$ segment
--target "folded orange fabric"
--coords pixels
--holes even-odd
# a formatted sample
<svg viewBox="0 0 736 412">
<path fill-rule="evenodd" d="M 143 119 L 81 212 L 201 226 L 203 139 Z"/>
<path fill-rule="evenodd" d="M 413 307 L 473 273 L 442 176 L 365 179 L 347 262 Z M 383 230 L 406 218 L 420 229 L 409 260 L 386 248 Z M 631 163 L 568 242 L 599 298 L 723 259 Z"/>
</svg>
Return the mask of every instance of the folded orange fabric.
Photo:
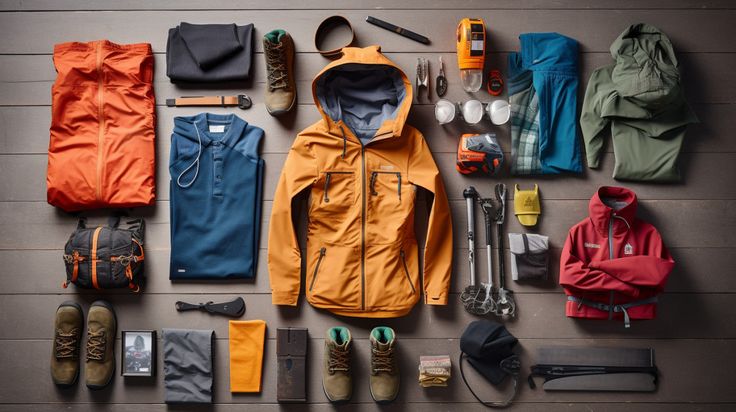
<svg viewBox="0 0 736 412">
<path fill-rule="evenodd" d="M 266 322 L 262 320 L 238 321 L 230 320 L 229 326 L 230 392 L 261 392 L 261 381 Z"/>
</svg>

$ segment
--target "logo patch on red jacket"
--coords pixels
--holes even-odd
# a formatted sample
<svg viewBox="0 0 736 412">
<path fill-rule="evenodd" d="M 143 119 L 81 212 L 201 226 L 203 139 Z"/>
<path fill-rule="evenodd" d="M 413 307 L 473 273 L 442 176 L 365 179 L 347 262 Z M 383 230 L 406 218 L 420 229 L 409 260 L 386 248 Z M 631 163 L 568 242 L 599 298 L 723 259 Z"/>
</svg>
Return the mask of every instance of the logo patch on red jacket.
<svg viewBox="0 0 736 412">
<path fill-rule="evenodd" d="M 633 246 L 629 243 L 627 243 L 624 248 L 624 254 L 627 255 L 633 255 Z"/>
<path fill-rule="evenodd" d="M 599 244 L 587 242 L 584 242 L 584 247 L 589 248 L 600 249 L 601 247 Z"/>
</svg>

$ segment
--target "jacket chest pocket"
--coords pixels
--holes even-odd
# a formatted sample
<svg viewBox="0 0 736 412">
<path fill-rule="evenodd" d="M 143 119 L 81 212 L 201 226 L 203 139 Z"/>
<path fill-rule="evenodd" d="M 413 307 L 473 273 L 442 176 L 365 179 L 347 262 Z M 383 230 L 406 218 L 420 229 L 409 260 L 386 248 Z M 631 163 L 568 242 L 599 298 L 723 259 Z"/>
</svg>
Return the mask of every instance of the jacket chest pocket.
<svg viewBox="0 0 736 412">
<path fill-rule="evenodd" d="M 391 202 L 396 204 L 400 204 L 402 199 L 402 174 L 399 172 L 377 171 L 371 172 L 369 188 L 370 188 L 370 194 L 372 198 L 379 198 L 386 202 Z"/>
<path fill-rule="evenodd" d="M 373 171 L 368 174 L 369 184 L 367 193 L 369 209 L 367 219 L 369 226 L 368 240 L 375 244 L 389 244 L 403 239 L 407 230 L 407 225 L 413 226 L 413 220 L 412 216 L 416 189 L 407 179 L 405 175 L 397 171 Z"/>
<path fill-rule="evenodd" d="M 355 174 L 351 171 L 326 171 L 321 173 L 320 177 L 316 184 L 312 187 L 312 212 L 327 215 L 332 218 L 336 218 L 348 213 L 355 203 Z"/>
</svg>

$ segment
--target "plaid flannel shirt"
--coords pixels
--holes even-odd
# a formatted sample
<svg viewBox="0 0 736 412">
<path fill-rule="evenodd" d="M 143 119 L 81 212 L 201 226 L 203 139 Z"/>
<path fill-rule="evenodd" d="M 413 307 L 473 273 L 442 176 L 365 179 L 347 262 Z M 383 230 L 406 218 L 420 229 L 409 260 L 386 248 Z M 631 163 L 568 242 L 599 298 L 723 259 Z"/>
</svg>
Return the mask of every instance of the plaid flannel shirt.
<svg viewBox="0 0 736 412">
<path fill-rule="evenodd" d="M 511 173 L 515 175 L 529 175 L 542 173 L 539 152 L 539 106 L 538 95 L 530 81 L 529 86 L 515 94 L 509 96 L 511 111 L 511 126 L 512 156 Z"/>
</svg>

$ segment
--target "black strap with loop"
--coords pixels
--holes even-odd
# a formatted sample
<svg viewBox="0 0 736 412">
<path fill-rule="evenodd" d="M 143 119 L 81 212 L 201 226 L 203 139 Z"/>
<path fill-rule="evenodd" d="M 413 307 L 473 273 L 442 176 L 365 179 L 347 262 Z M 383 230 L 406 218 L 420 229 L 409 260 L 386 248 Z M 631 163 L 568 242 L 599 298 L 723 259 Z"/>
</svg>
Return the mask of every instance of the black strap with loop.
<svg viewBox="0 0 736 412">
<path fill-rule="evenodd" d="M 459 360 L 461 377 L 466 386 L 474 397 L 482 404 L 487 407 L 496 408 L 503 408 L 509 406 L 516 396 L 518 389 L 518 378 L 521 367 L 519 356 L 513 355 L 501 361 L 500 365 L 504 372 L 505 372 L 512 376 L 513 382 L 513 392 L 510 397 L 503 401 L 483 401 L 470 386 L 464 374 L 463 359 L 468 356 L 462 351 Z"/>
<path fill-rule="evenodd" d="M 175 305 L 177 311 L 202 310 L 214 314 L 218 314 L 233 317 L 239 317 L 243 315 L 245 311 L 245 303 L 241 296 L 229 302 L 219 303 L 214 303 L 211 301 L 205 303 L 193 304 L 180 301 L 177 301 Z"/>
</svg>

